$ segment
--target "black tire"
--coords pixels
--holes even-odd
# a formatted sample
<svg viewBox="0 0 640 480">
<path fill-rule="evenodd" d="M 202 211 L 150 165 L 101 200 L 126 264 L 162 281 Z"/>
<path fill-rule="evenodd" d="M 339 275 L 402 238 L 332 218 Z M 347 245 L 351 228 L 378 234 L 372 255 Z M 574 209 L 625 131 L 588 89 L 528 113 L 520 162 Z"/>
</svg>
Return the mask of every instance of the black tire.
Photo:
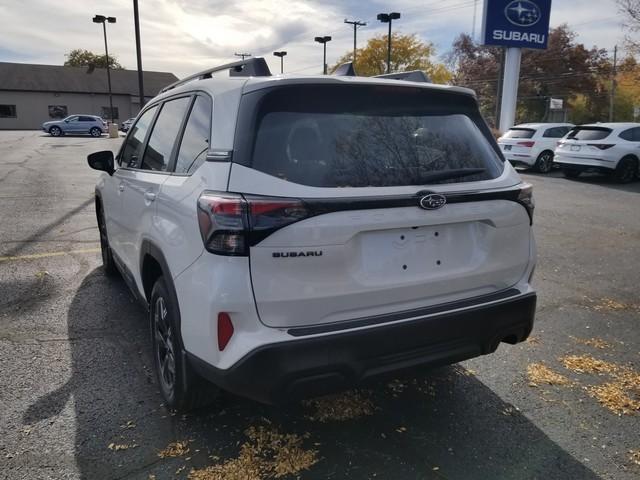
<svg viewBox="0 0 640 480">
<path fill-rule="evenodd" d="M 96 138 L 102 136 L 102 130 L 97 127 L 92 127 L 89 132 L 91 136 Z"/>
<path fill-rule="evenodd" d="M 62 131 L 60 127 L 56 126 L 52 126 L 49 131 L 50 135 L 54 137 L 58 137 L 62 135 Z"/>
<path fill-rule="evenodd" d="M 617 166 L 613 173 L 613 178 L 619 183 L 625 184 L 633 181 L 636 177 L 638 173 L 638 160 L 631 156 L 628 156 L 623 158 L 619 161 Z"/>
<path fill-rule="evenodd" d="M 566 178 L 575 179 L 579 177 L 581 173 L 581 171 L 576 169 L 568 169 L 566 168 L 562 170 L 564 175 Z"/>
<path fill-rule="evenodd" d="M 545 174 L 550 172 L 553 167 L 553 163 L 554 153 L 548 150 L 542 152 L 538 157 L 533 167 L 534 171 Z"/>
<path fill-rule="evenodd" d="M 97 213 L 98 221 L 98 225 L 100 236 L 101 253 L 103 262 L 103 266 L 106 276 L 114 276 L 118 275 L 118 271 L 114 261 L 112 251 L 109 245 L 106 227 L 106 223 L 104 217 L 104 213 L 100 207 Z"/>
<path fill-rule="evenodd" d="M 218 389 L 214 386 L 197 375 L 189 364 L 183 352 L 179 326 L 179 312 L 178 307 L 170 294 L 163 277 L 159 277 L 154 284 L 150 298 L 150 306 L 149 310 L 153 356 L 156 375 L 166 405 L 171 411 L 185 412 L 211 403 L 218 396 Z"/>
</svg>

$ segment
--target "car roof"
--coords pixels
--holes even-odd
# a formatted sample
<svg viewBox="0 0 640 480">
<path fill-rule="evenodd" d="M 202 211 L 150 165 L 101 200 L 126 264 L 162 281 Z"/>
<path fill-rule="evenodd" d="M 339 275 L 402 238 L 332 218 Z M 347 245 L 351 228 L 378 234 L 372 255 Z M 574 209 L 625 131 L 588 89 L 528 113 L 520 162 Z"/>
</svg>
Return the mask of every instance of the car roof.
<svg viewBox="0 0 640 480">
<path fill-rule="evenodd" d="M 600 127 L 612 129 L 624 129 L 629 128 L 640 127 L 640 123 L 628 122 L 607 122 L 605 123 L 596 123 L 580 125 L 577 127 Z"/>
<path fill-rule="evenodd" d="M 433 90 L 450 92 L 475 97 L 475 91 L 461 87 L 403 80 L 398 80 L 370 77 L 323 75 L 310 75 L 289 74 L 259 77 L 237 77 L 229 76 L 223 72 L 218 76 L 191 81 L 166 91 L 157 96 L 155 100 L 181 93 L 196 91 L 205 91 L 214 96 L 227 93 L 233 90 L 239 90 L 242 94 L 279 85 L 323 84 L 344 85 L 358 84 L 363 85 L 379 85 L 407 87 L 414 87 Z"/>
<path fill-rule="evenodd" d="M 545 123 L 539 122 L 541 123 L 525 123 L 516 125 L 510 128 L 515 129 L 521 128 L 536 129 L 542 128 L 565 127 L 573 127 L 575 124 L 567 123 Z"/>
</svg>

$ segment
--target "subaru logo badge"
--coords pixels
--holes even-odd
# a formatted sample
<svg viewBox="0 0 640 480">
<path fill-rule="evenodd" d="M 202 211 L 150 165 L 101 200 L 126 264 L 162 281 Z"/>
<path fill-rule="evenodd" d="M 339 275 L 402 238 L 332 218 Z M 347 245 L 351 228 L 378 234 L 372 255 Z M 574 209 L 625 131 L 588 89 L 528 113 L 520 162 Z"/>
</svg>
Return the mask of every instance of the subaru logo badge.
<svg viewBox="0 0 640 480">
<path fill-rule="evenodd" d="M 541 19 L 541 10 L 535 3 L 529 0 L 514 0 L 508 4 L 505 10 L 505 15 L 508 21 L 513 24 L 520 27 L 529 27 L 534 25 Z"/>
<path fill-rule="evenodd" d="M 446 204 L 446 196 L 439 194 L 428 194 L 420 199 L 419 203 L 420 207 L 426 210 L 434 210 L 438 209 L 442 207 Z"/>
</svg>

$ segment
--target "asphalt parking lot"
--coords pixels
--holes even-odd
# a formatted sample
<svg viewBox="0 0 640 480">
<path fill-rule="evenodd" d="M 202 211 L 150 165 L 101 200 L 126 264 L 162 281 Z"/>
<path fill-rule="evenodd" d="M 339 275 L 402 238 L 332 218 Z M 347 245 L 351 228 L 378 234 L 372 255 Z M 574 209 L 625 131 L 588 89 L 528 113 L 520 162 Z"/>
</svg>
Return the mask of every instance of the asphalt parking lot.
<svg viewBox="0 0 640 480">
<path fill-rule="evenodd" d="M 523 174 L 534 185 L 537 204 L 535 230 L 540 254 L 535 283 L 539 291 L 537 322 L 530 341 L 514 346 L 502 345 L 495 354 L 448 367 L 378 382 L 359 391 L 284 407 L 269 407 L 226 395 L 209 407 L 185 416 L 171 414 L 163 407 L 152 369 L 145 314 L 121 281 L 106 278 L 102 273 L 92 191 L 98 174 L 86 166 L 86 154 L 103 149 L 117 149 L 120 139 L 73 137 L 52 138 L 39 132 L 0 132 L 0 448 L 0 477 L 10 479 L 156 479 L 175 478 L 247 480 L 266 478 L 339 479 L 640 479 L 640 189 L 640 182 L 622 186 L 596 175 L 568 181 L 557 172 L 547 176 Z"/>
</svg>

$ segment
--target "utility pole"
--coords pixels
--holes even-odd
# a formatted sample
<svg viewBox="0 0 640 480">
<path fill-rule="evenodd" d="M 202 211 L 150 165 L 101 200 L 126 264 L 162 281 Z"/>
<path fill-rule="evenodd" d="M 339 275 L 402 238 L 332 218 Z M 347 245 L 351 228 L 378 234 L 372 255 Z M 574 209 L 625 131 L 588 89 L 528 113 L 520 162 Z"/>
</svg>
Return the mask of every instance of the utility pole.
<svg viewBox="0 0 640 480">
<path fill-rule="evenodd" d="M 249 57 L 253 55 L 250 53 L 234 53 L 235 56 L 241 57 L 242 60 L 246 59 L 245 58 L 245 57 Z"/>
<path fill-rule="evenodd" d="M 133 0 L 134 16 L 135 38 L 136 43 L 137 61 L 139 94 L 140 110 L 144 107 L 144 96 L 143 75 L 141 55 L 140 28 L 139 23 L 139 19 L 138 0 Z"/>
<path fill-rule="evenodd" d="M 324 36 L 320 37 L 315 37 L 315 41 L 319 43 L 323 44 L 323 52 L 324 50 L 323 59 L 323 75 L 327 75 L 326 51 L 326 46 L 327 42 L 331 41 L 333 37 L 329 36 Z"/>
<path fill-rule="evenodd" d="M 614 48 L 614 54 L 612 75 L 611 84 L 610 100 L 609 111 L 609 122 L 614 122 L 614 109 L 615 93 L 617 82 L 616 83 L 617 69 L 617 44 Z"/>
<path fill-rule="evenodd" d="M 391 38 L 392 24 L 392 20 L 401 18 L 401 14 L 397 12 L 392 12 L 387 14 L 383 13 L 377 14 L 377 19 L 383 23 L 389 23 L 388 32 L 388 44 L 387 67 L 387 73 L 391 73 Z"/>
<path fill-rule="evenodd" d="M 356 45 L 357 27 L 360 26 L 366 26 L 367 24 L 366 22 L 356 21 L 352 21 L 345 19 L 344 22 L 345 24 L 349 24 L 353 25 L 353 63 L 355 66 L 356 58 L 356 49 L 357 49 Z"/>
</svg>

